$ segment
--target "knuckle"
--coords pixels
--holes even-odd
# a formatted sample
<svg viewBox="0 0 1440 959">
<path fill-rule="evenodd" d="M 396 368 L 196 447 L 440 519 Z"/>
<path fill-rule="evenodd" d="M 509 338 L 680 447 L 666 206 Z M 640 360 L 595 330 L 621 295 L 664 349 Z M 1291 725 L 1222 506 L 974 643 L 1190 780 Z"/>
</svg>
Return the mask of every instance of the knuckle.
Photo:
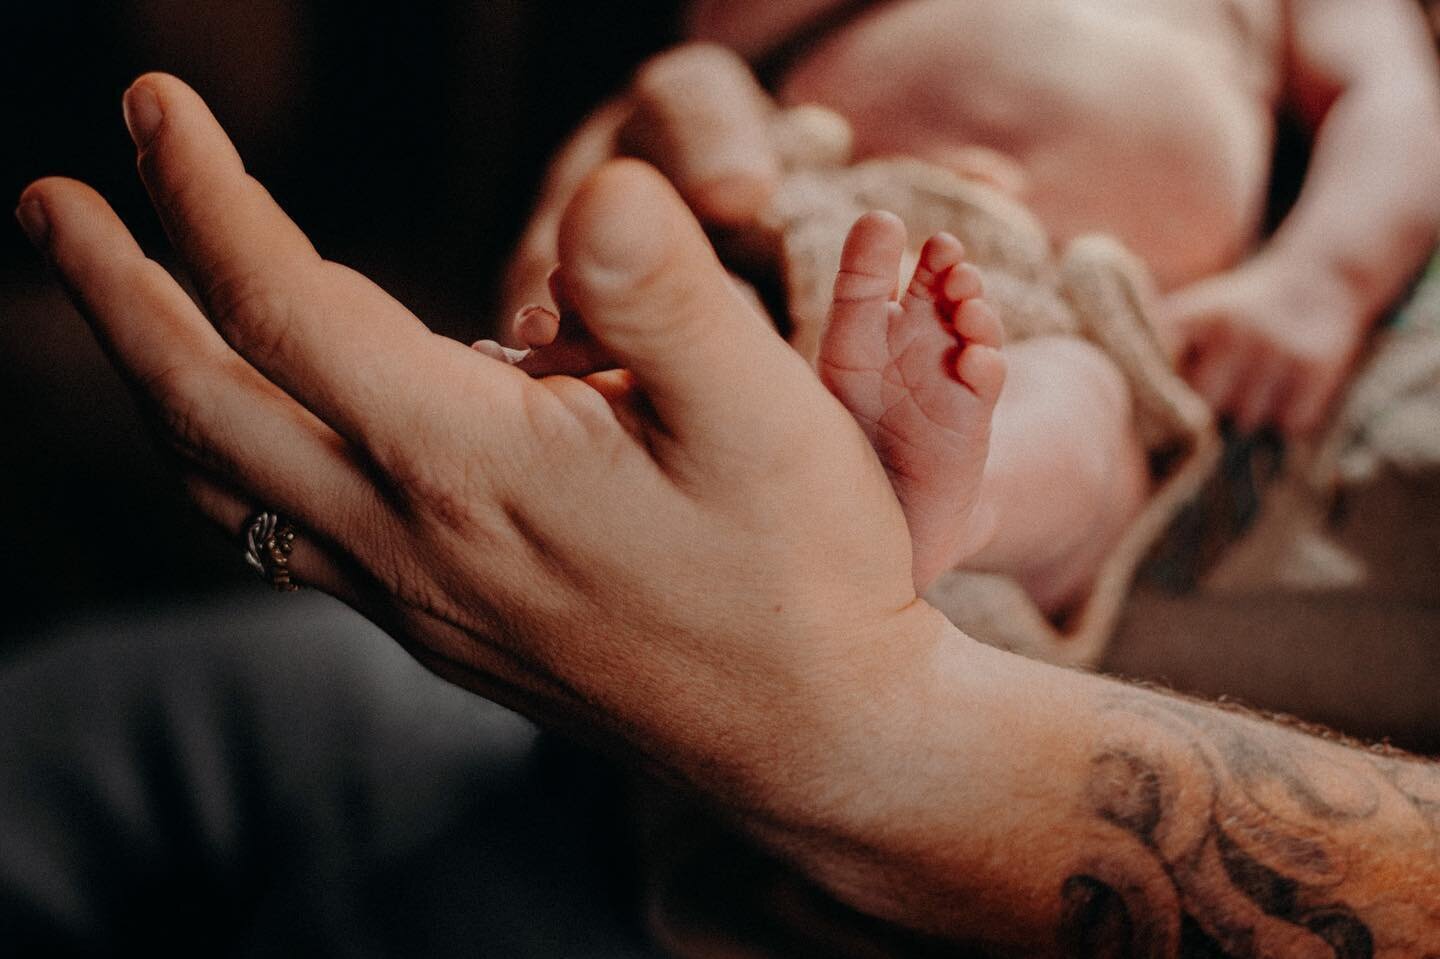
<svg viewBox="0 0 1440 959">
<path fill-rule="evenodd" d="M 140 386 L 149 398 L 162 427 L 164 439 L 181 457 L 202 462 L 208 461 L 210 445 L 209 415 L 213 408 L 209 378 L 189 364 L 175 364 L 159 368 L 145 375 Z"/>
<path fill-rule="evenodd" d="M 383 456 L 382 467 L 412 518 L 429 520 L 448 529 L 463 529 L 473 524 L 474 507 L 466 493 L 470 485 L 464 469 L 457 471 L 449 467 L 447 459 L 419 455 L 414 451 Z"/>
<path fill-rule="evenodd" d="M 613 416 L 603 398 L 589 386 L 571 378 L 555 377 L 542 381 L 545 390 L 522 390 L 520 406 L 524 423 L 535 449 L 563 455 L 573 447 L 607 431 L 607 427 L 613 424 Z"/>
<path fill-rule="evenodd" d="M 477 513 L 478 496 L 489 502 L 511 495 L 531 496 L 542 481 L 555 489 L 580 481 L 595 469 L 607 475 L 624 466 L 628 456 L 639 448 L 605 398 L 590 385 L 565 377 L 549 377 L 529 383 L 517 396 L 503 428 L 497 423 L 490 444 L 468 451 L 463 462 L 455 465 L 465 478 L 463 488 L 468 510 Z"/>
<path fill-rule="evenodd" d="M 710 314 L 702 314 L 696 310 L 696 294 L 690 286 L 670 282 L 667 274 L 673 274 L 674 262 L 668 260 L 650 281 L 636 288 L 645 292 L 654 310 L 638 311 L 628 321 L 621 317 L 612 328 L 623 331 L 622 335 L 654 344 L 658 354 L 670 352 L 680 355 L 707 348 L 717 330 L 706 322 Z M 737 296 L 734 301 L 737 305 L 743 303 Z"/>
<path fill-rule="evenodd" d="M 253 270 L 228 275 L 211 284 L 205 295 L 205 300 L 218 327 L 237 352 L 263 365 L 283 355 L 292 334 L 294 319 L 293 297 L 264 276 Z"/>
<path fill-rule="evenodd" d="M 640 451 L 639 442 L 627 429 L 605 398 L 589 385 L 574 380 L 556 378 L 544 381 L 550 389 L 550 395 L 527 398 L 523 420 L 529 432 L 525 445 L 530 456 L 513 470 L 517 483 L 531 485 L 538 470 L 548 471 L 551 475 L 578 478 L 588 471 L 576 468 L 576 464 L 597 467 L 603 475 L 612 475 L 633 465 L 633 456 Z"/>
<path fill-rule="evenodd" d="M 470 526 L 477 511 L 474 499 L 484 487 L 486 450 L 491 444 L 479 441 L 479 434 L 453 418 L 454 397 L 447 398 L 451 408 L 443 414 L 418 418 L 411 430 L 381 429 L 370 431 L 360 440 L 359 453 L 385 488 L 393 506 L 404 514 L 409 522 L 423 524 L 432 521 L 455 529 Z"/>
</svg>

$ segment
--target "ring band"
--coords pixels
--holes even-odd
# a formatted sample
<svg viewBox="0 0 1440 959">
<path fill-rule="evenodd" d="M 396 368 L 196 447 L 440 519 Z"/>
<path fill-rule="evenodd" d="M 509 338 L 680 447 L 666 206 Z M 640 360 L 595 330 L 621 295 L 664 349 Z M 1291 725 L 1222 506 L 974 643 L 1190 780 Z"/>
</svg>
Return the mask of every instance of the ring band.
<svg viewBox="0 0 1440 959">
<path fill-rule="evenodd" d="M 245 557 L 247 564 L 271 585 L 276 591 L 291 592 L 301 588 L 292 579 L 288 563 L 293 550 L 296 534 L 293 525 L 276 513 L 262 510 L 247 525 L 245 536 L 246 546 Z"/>
</svg>

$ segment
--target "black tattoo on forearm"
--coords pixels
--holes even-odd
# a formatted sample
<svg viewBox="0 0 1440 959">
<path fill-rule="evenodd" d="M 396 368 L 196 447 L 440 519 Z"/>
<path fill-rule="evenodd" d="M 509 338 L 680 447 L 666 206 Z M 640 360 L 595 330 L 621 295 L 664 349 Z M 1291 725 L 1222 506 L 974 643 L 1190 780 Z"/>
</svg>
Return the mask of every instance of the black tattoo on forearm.
<svg viewBox="0 0 1440 959">
<path fill-rule="evenodd" d="M 1063 916 L 1060 946 L 1069 955 L 1100 957 L 1316 957 L 1350 959 L 1380 955 L 1440 957 L 1440 774 L 1425 764 L 1336 746 L 1187 703 L 1136 693 L 1117 697 L 1111 710 L 1135 726 L 1136 734 L 1116 736 L 1094 755 L 1084 796 L 1084 812 L 1098 828 L 1093 850 L 1061 885 Z M 1396 876 L 1414 884 L 1388 891 L 1363 852 L 1368 837 L 1393 841 L 1396 834 L 1413 837 L 1406 852 L 1428 867 L 1429 876 Z"/>
</svg>

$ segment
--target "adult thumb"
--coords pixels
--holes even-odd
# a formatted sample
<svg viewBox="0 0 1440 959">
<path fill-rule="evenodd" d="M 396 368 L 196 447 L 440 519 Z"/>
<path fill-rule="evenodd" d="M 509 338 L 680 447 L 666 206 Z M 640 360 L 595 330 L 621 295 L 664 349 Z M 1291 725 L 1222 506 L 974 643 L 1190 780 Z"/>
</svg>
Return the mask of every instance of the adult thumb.
<svg viewBox="0 0 1440 959">
<path fill-rule="evenodd" d="M 732 440 L 747 434 L 757 441 L 788 394 L 816 386 L 806 364 L 789 349 L 767 321 L 747 301 L 719 261 L 695 217 L 667 181 L 653 168 L 636 160 L 617 160 L 601 168 L 581 185 L 561 221 L 559 281 L 591 335 L 636 378 L 668 433 L 681 441 Z"/>
</svg>

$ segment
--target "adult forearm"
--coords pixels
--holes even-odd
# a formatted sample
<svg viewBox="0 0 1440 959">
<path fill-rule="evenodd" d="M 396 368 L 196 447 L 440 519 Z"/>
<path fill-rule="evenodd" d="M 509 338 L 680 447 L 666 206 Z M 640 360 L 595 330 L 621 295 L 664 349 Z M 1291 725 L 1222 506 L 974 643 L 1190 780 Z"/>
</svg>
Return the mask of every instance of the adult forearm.
<svg viewBox="0 0 1440 959">
<path fill-rule="evenodd" d="M 1047 667 L 973 644 L 957 635 L 936 652 L 929 681 L 900 721 L 870 733 L 877 775 L 853 790 L 856 813 L 847 835 L 821 838 L 824 830 L 789 841 L 791 855 L 813 877 L 858 908 L 920 931 L 1020 954 L 1180 955 L 1207 945 L 1215 955 L 1419 955 L 1440 947 L 1440 775 L 1431 765 L 1357 749 L 1269 722 L 1139 688 Z"/>
</svg>

